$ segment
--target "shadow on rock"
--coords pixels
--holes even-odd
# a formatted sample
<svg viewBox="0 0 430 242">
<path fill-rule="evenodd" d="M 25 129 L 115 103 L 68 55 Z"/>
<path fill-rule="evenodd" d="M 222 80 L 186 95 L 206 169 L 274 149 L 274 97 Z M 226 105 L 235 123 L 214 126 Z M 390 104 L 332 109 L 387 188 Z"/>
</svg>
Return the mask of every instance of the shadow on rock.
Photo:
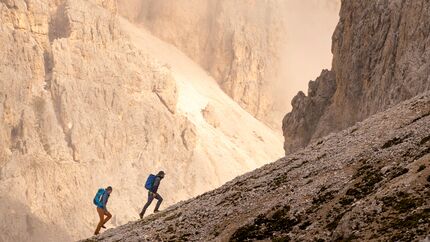
<svg viewBox="0 0 430 242">
<path fill-rule="evenodd" d="M 48 224 L 42 221 L 31 212 L 29 207 L 18 201 L 9 197 L 1 196 L 0 201 L 1 206 L 0 211 L 1 220 L 0 223 L 0 241 L 8 242 L 9 241 L 72 241 L 71 237 L 67 234 L 68 233 L 57 226 L 53 224 Z"/>
</svg>

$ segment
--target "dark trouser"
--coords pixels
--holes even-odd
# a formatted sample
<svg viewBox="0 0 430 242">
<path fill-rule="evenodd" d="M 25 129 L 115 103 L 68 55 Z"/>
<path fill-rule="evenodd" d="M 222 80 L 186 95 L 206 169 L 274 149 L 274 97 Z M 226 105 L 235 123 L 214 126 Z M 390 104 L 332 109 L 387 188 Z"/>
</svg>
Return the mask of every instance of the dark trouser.
<svg viewBox="0 0 430 242">
<path fill-rule="evenodd" d="M 97 207 L 97 211 L 100 219 L 95 231 L 95 235 L 99 234 L 99 232 L 102 226 L 108 221 L 109 221 L 112 216 L 107 210 Z M 103 217 L 106 216 L 106 218 Z"/>
<path fill-rule="evenodd" d="M 154 211 L 158 211 L 159 208 L 163 200 L 163 198 L 157 193 L 148 192 L 148 200 L 146 204 L 144 206 L 140 214 L 142 217 L 145 214 L 146 210 L 150 205 L 152 202 L 154 198 L 158 200 L 155 208 Z"/>
</svg>

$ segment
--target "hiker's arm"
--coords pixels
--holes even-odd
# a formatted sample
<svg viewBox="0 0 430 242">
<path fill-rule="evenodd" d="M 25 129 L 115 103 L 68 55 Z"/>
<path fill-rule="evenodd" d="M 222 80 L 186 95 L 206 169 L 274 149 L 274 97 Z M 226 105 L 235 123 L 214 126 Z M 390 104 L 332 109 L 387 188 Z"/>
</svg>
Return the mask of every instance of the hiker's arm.
<svg viewBox="0 0 430 242">
<path fill-rule="evenodd" d="M 156 177 L 154 181 L 154 183 L 152 187 L 152 191 L 150 192 L 157 193 L 158 188 L 160 183 L 160 178 L 158 177 Z"/>
<path fill-rule="evenodd" d="M 107 202 L 108 197 L 105 193 L 102 198 L 102 208 L 107 211 L 107 210 L 106 206 Z"/>
</svg>

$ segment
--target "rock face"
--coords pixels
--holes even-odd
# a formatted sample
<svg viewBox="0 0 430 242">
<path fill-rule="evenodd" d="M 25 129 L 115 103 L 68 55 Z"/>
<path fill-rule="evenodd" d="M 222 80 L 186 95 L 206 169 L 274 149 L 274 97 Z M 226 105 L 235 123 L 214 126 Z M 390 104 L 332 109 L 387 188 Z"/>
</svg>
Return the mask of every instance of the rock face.
<svg viewBox="0 0 430 242">
<path fill-rule="evenodd" d="M 333 42 L 332 51 L 334 56 L 331 71 L 323 71 L 320 77 L 314 82 L 309 83 L 308 97 L 301 92 L 292 101 L 293 109 L 283 120 L 283 130 L 285 139 L 284 150 L 288 153 L 305 146 L 313 140 L 333 132 L 344 129 L 365 118 L 403 100 L 410 98 L 422 92 L 430 89 L 430 65 L 428 61 L 430 57 L 430 31 L 427 27 L 430 23 L 430 3 L 424 0 L 412 1 L 343 1 L 340 13 L 340 21 L 333 36 Z"/>
<path fill-rule="evenodd" d="M 127 224 L 84 241 L 240 241 L 261 240 L 292 241 L 340 241 L 344 240 L 375 241 L 415 241 L 425 238 L 430 232 L 430 125 L 430 91 L 358 123 L 354 126 L 338 133 L 329 135 L 316 141 L 303 150 L 237 178 L 217 189 L 187 201 L 179 203 L 160 213 L 143 220 Z"/>
<path fill-rule="evenodd" d="M 184 86 L 190 88 L 197 84 L 190 84 L 179 79 L 181 71 L 173 72 L 173 68 L 146 52 L 142 46 L 149 46 L 151 42 L 137 44 L 118 18 L 116 1 L 53 0 L 49 1 L 25 0 L 0 0 L 0 123 L 0 212 L 0 241 L 71 241 L 91 235 L 97 220 L 92 200 L 97 188 L 112 184 L 114 191 L 110 199 L 109 208 L 114 215 L 111 222 L 115 227 L 136 217 L 146 198 L 143 184 L 148 174 L 163 169 L 168 175 L 161 188 L 160 193 L 168 194 L 164 204 L 170 204 L 190 197 L 217 186 L 241 173 L 257 167 L 281 155 L 276 148 L 282 142 L 273 132 L 244 111 L 225 95 L 216 100 L 215 111 L 229 113 L 236 124 L 251 123 L 253 128 L 247 127 L 225 129 L 226 122 L 216 128 L 205 122 L 197 122 L 201 116 L 192 117 L 184 111 L 184 97 L 192 105 L 195 101 L 194 97 L 184 95 Z M 227 146 L 234 147 L 235 156 L 225 153 Z M 200 115 L 206 103 L 194 106 Z"/>
<path fill-rule="evenodd" d="M 137 194 L 133 196 L 127 189 L 137 189 L 150 169 L 155 169 L 148 161 L 174 162 L 180 163 L 189 159 L 192 155 L 193 143 L 186 149 L 180 135 L 186 130 L 195 129 L 192 124 L 183 117 L 173 114 L 177 98 L 175 81 L 167 68 L 160 65 L 137 51 L 122 34 L 114 15 L 92 2 L 80 1 L 51 2 L 45 1 L 2 1 L 0 5 L 1 13 L 1 59 L 0 63 L 1 137 L 0 188 L 2 204 L 1 215 L 14 219 L 1 221 L 1 241 L 40 241 L 78 238 L 89 233 L 89 228 L 93 226 L 91 199 L 93 190 L 108 183 L 125 194 L 130 193 L 129 199 L 136 200 L 134 207 L 142 198 Z M 114 224 L 122 224 L 132 215 L 131 211 L 115 216 Z M 181 184 L 181 179 L 172 170 L 171 175 Z M 125 211 L 129 204 L 116 204 Z M 176 172 L 185 172 L 185 166 L 178 167 Z"/>
<path fill-rule="evenodd" d="M 133 21 L 145 26 L 155 35 L 179 48 L 210 73 L 226 93 L 254 116 L 269 123 L 274 121 L 270 115 L 273 107 L 272 93 L 270 81 L 277 71 L 279 63 L 279 47 L 283 37 L 283 11 L 286 5 L 286 1 L 264 1 L 256 0 L 248 1 L 238 0 L 234 1 L 228 0 L 213 1 L 189 0 L 137 0 L 132 1 L 119 1 L 119 9 L 120 13 Z"/>
</svg>

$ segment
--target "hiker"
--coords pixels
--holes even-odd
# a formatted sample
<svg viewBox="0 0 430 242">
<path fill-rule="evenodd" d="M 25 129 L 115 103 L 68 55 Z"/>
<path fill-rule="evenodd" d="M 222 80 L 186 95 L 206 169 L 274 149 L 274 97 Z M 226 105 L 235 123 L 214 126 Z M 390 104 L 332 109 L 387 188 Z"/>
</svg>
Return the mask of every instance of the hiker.
<svg viewBox="0 0 430 242">
<path fill-rule="evenodd" d="M 107 209 L 106 205 L 108 201 L 110 195 L 112 191 L 112 187 L 108 186 L 106 189 L 100 188 L 94 198 L 93 202 L 97 207 L 97 211 L 99 215 L 100 220 L 97 226 L 94 234 L 96 235 L 99 234 L 100 229 L 103 228 L 107 228 L 104 226 L 106 222 L 110 220 L 112 216 Z"/>
<path fill-rule="evenodd" d="M 154 214 L 155 213 L 159 212 L 159 208 L 163 200 L 163 199 L 157 192 L 159 186 L 161 181 L 164 177 L 165 175 L 164 171 L 159 171 L 157 175 L 150 174 L 145 184 L 145 187 L 148 191 L 148 201 L 147 201 L 139 215 L 142 220 L 147 208 L 149 207 L 152 202 L 154 198 L 158 200 L 154 210 Z"/>
</svg>

